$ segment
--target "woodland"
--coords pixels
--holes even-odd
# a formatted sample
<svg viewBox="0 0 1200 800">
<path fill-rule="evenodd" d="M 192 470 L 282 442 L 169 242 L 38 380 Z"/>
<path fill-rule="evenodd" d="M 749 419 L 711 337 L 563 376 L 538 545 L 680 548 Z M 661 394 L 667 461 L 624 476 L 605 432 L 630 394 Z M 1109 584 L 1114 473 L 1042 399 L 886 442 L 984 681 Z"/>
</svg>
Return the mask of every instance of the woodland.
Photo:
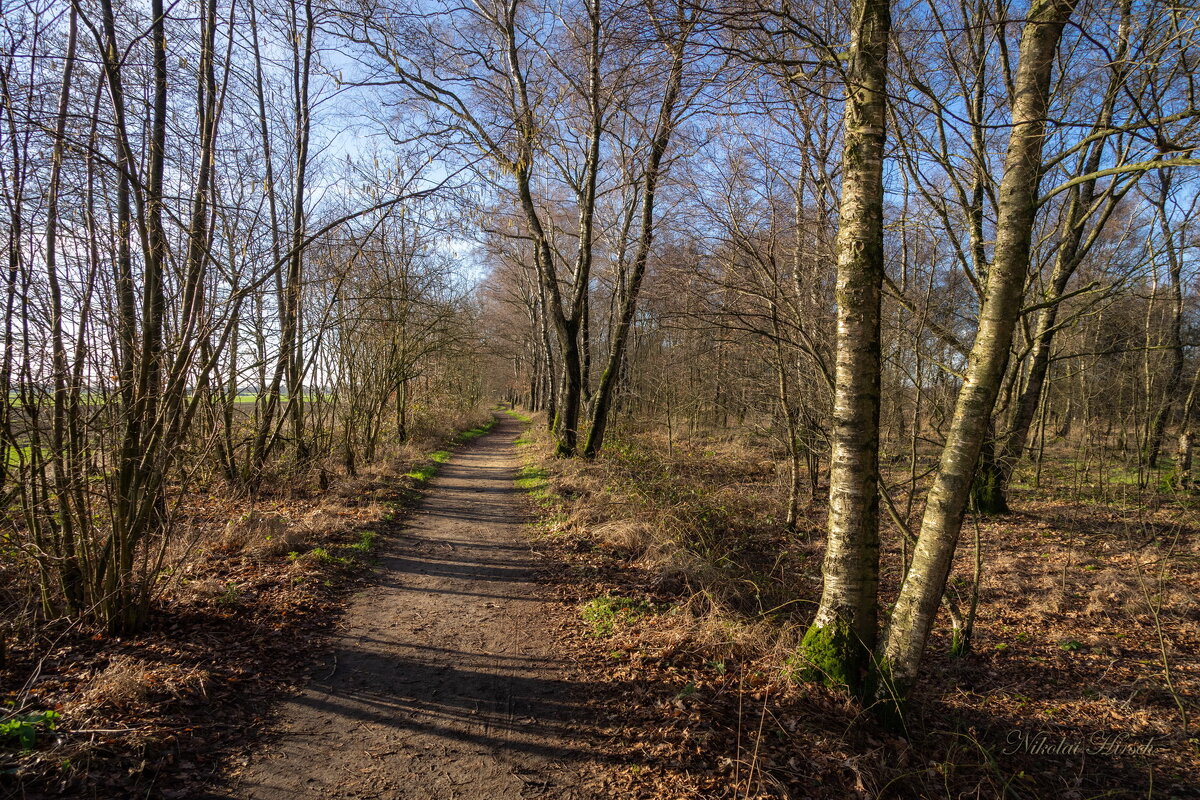
<svg viewBox="0 0 1200 800">
<path fill-rule="evenodd" d="M 351 596 L 378 579 L 374 560 L 445 464 L 498 423 L 516 419 L 528 537 L 560 593 L 561 649 L 585 671 L 592 713 L 608 712 L 596 796 L 640 798 L 973 797 L 1195 797 L 1200 790 L 1200 453 L 1200 6 L 1189 0 L 277 0 L 0 0 L 0 627 L 0 793 L 20 797 L 194 797 L 254 745 L 255 721 L 297 685 Z"/>
</svg>

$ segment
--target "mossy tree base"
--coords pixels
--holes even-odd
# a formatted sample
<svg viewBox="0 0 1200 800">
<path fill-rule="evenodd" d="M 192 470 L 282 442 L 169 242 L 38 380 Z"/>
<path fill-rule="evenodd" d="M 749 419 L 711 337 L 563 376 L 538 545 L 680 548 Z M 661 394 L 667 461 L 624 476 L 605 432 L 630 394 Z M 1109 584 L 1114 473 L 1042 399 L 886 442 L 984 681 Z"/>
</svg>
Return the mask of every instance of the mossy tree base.
<svg viewBox="0 0 1200 800">
<path fill-rule="evenodd" d="M 866 654 L 860 641 L 846 620 L 839 618 L 830 624 L 824 625 L 813 624 L 806 633 L 800 645 L 800 664 L 797 674 L 800 679 L 832 687 L 849 689 L 852 693 L 859 694 L 863 686 L 863 676 L 867 662 Z"/>
<path fill-rule="evenodd" d="M 952 630 L 950 650 L 949 650 L 951 657 L 958 658 L 964 658 L 971 654 L 972 650 L 973 631 L 969 628 L 957 629 Z"/>
<path fill-rule="evenodd" d="M 990 516 L 995 515 L 1007 514 L 1010 510 L 1007 504 L 1004 478 L 998 466 L 993 464 L 983 464 L 978 470 L 971 488 L 971 506 L 977 513 Z"/>
</svg>

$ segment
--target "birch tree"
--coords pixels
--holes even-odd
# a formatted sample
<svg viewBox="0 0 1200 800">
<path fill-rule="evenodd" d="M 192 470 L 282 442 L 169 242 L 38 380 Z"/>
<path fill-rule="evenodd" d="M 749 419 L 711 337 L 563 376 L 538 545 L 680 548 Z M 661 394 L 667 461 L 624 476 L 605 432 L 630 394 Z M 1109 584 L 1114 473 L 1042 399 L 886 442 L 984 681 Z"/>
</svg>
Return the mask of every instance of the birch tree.
<svg viewBox="0 0 1200 800">
<path fill-rule="evenodd" d="M 878 441 L 880 374 L 880 311 L 884 264 L 883 239 L 883 162 L 885 142 L 887 57 L 891 19 L 887 0 L 854 0 L 850 10 L 850 45 L 846 58 L 841 200 L 837 241 L 837 329 L 830 467 L 830 507 L 821 599 L 815 619 L 803 638 L 802 649 L 811 671 L 827 681 L 860 690 L 876 638 L 879 546 L 878 495 Z"/>
<path fill-rule="evenodd" d="M 876 699 L 888 705 L 902 702 L 914 682 L 945 587 L 988 424 L 1005 370 L 1029 268 L 1030 242 L 1036 214 L 1052 72 L 1062 33 L 1075 9 L 1075 0 L 1033 0 L 1021 34 L 1014 80 L 1010 137 L 997 201 L 996 244 L 987 277 L 977 330 L 947 436 L 928 498 L 910 567 L 882 639 L 878 655 L 879 682 Z"/>
</svg>

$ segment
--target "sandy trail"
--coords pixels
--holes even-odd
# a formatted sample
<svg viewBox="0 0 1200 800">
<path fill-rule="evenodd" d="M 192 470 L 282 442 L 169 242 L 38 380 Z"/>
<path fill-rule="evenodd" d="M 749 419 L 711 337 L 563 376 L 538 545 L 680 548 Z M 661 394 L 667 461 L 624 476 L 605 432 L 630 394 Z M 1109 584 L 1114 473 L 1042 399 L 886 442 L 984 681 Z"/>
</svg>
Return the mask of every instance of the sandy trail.
<svg viewBox="0 0 1200 800">
<path fill-rule="evenodd" d="M 540 560 L 522 532 L 523 502 L 513 482 L 519 462 L 513 440 L 522 426 L 503 414 L 493 432 L 457 452 L 431 484 L 430 491 L 398 535 L 390 536 L 379 556 L 380 581 L 352 600 L 333 643 L 332 657 L 305 691 L 284 704 L 268 734 L 268 745 L 252 756 L 248 766 L 229 778 L 220 796 L 258 800 L 293 798 L 588 798 L 581 775 L 595 758 L 589 732 L 580 727 L 584 714 L 581 685 L 571 682 L 567 664 L 553 656 L 554 628 L 548 612 L 554 593 L 536 577 Z"/>
</svg>

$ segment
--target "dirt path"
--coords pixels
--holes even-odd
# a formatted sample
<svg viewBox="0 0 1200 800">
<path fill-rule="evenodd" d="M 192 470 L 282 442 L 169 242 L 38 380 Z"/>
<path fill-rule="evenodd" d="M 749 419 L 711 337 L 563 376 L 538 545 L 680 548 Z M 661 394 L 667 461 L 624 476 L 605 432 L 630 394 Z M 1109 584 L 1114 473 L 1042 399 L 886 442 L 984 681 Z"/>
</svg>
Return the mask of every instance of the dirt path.
<svg viewBox="0 0 1200 800">
<path fill-rule="evenodd" d="M 587 731 L 579 728 L 584 700 L 565 663 L 553 657 L 554 627 L 548 612 L 553 593 L 537 577 L 540 558 L 531 550 L 521 529 L 522 501 L 513 483 L 519 462 L 512 442 L 521 425 L 503 414 L 493 432 L 457 453 L 431 484 L 431 491 L 401 531 L 382 547 L 379 582 L 352 600 L 333 643 L 333 658 L 304 692 L 285 703 L 268 736 L 269 742 L 223 789 L 220 796 L 259 800 L 293 798 L 585 798 L 582 775 L 595 757 Z"/>
</svg>

